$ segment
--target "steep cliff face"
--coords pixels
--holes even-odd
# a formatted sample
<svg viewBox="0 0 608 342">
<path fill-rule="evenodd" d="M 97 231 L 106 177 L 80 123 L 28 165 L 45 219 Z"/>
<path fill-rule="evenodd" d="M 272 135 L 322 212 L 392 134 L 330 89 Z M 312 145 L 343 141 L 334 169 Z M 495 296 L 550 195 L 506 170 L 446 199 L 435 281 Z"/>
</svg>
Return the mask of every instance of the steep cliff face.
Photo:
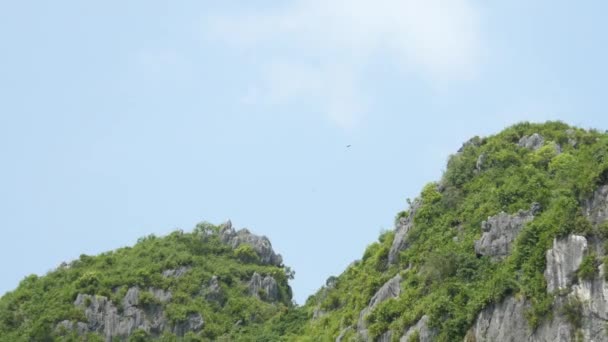
<svg viewBox="0 0 608 342">
<path fill-rule="evenodd" d="M 410 208 L 396 217 L 394 231 L 383 233 L 378 242 L 369 246 L 361 260 L 335 279 L 332 288 L 326 287 L 308 300 L 306 308 L 321 308 L 324 314 L 306 325 L 304 336 L 343 341 L 608 341 L 606 319 L 608 290 L 604 273 L 608 236 L 608 136 L 599 132 L 575 129 L 561 123 L 531 124 L 525 123 L 511 127 L 495 136 L 470 139 L 450 160 L 441 182 L 428 184 L 419 197 L 410 202 Z"/>
</svg>

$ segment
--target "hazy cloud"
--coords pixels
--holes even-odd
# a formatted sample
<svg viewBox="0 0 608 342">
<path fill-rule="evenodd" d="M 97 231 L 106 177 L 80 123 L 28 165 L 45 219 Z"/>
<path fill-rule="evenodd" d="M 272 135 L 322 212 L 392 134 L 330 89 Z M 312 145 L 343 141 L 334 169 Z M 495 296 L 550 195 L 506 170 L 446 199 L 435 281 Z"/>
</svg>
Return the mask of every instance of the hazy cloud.
<svg viewBox="0 0 608 342">
<path fill-rule="evenodd" d="M 204 30 L 207 39 L 231 45 L 239 49 L 251 49 L 262 58 L 267 54 L 266 65 L 262 66 L 262 77 L 251 85 L 251 93 L 245 97 L 250 101 L 256 99 L 263 102 L 293 101 L 299 98 L 311 97 L 316 100 L 332 121 L 343 127 L 353 126 L 361 113 L 365 112 L 365 102 L 360 95 L 360 80 L 366 71 L 365 65 L 371 58 L 385 58 L 398 67 L 397 71 L 405 76 L 413 75 L 431 82 L 445 82 L 467 80 L 476 76 L 480 49 L 479 12 L 470 0 L 380 0 L 376 1 L 352 0 L 321 1 L 317 0 L 300 0 L 271 10 L 215 14 L 205 18 Z"/>
</svg>

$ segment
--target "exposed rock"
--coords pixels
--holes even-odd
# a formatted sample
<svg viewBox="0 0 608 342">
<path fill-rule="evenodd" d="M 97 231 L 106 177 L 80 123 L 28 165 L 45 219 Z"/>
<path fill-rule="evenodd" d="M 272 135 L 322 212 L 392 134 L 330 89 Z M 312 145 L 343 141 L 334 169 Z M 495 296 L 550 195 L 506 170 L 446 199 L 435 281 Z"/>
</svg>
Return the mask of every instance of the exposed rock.
<svg viewBox="0 0 608 342">
<path fill-rule="evenodd" d="M 374 295 L 371 299 L 368 305 L 370 310 L 374 308 L 379 304 L 389 299 L 398 297 L 401 291 L 401 287 L 400 284 L 402 279 L 400 274 L 398 274 L 392 278 L 385 283 Z"/>
<path fill-rule="evenodd" d="M 176 269 L 168 269 L 163 271 L 162 274 L 165 277 L 173 277 L 178 278 L 182 276 L 191 269 L 189 268 L 191 267 L 184 266 L 182 266 Z"/>
<path fill-rule="evenodd" d="M 88 329 L 88 325 L 86 323 L 80 322 L 76 322 L 76 323 L 68 320 L 64 320 L 64 321 L 58 323 L 56 327 L 56 334 L 57 332 L 60 336 L 61 335 L 65 332 L 76 331 L 78 335 L 83 335 L 87 333 Z"/>
<path fill-rule="evenodd" d="M 598 188 L 594 193 L 591 198 L 587 200 L 584 204 L 583 208 L 586 215 L 593 224 L 599 224 L 608 220 L 608 185 L 605 185 Z"/>
<path fill-rule="evenodd" d="M 529 211 L 525 211 L 521 210 L 514 214 L 510 215 L 504 212 L 502 212 L 497 215 L 493 216 L 482 222 L 481 226 L 483 233 L 480 239 L 476 241 L 474 246 L 476 254 L 486 256 L 491 256 L 493 260 L 500 260 L 509 255 L 511 251 L 513 242 L 525 224 L 533 219 L 535 214 L 540 210 L 540 206 L 536 202 Z"/>
<path fill-rule="evenodd" d="M 160 303 L 165 303 L 169 302 L 172 298 L 172 293 L 169 291 L 165 291 L 165 290 L 152 287 L 150 287 L 149 290 L 153 295 Z"/>
<path fill-rule="evenodd" d="M 368 313 L 370 313 L 376 306 L 385 301 L 389 299 L 399 297 L 401 290 L 400 284 L 402 279 L 400 274 L 398 274 L 389 280 L 383 285 L 379 289 L 370 300 L 369 305 L 360 312 L 358 321 L 357 326 L 357 332 L 366 340 L 368 339 L 368 335 L 367 330 L 365 319 Z"/>
<path fill-rule="evenodd" d="M 271 265 L 280 266 L 282 265 L 282 259 L 281 255 L 275 253 L 268 238 L 264 236 L 260 236 L 253 234 L 246 229 L 242 229 L 237 231 L 232 227 L 232 223 L 228 220 L 222 227 L 219 234 L 221 241 L 229 245 L 233 248 L 235 248 L 245 243 L 251 245 L 259 256 L 262 263 Z"/>
<path fill-rule="evenodd" d="M 387 331 L 378 337 L 376 341 L 379 342 L 391 342 L 393 334 L 391 330 Z"/>
<path fill-rule="evenodd" d="M 259 298 L 261 293 L 263 295 L 261 299 L 263 299 L 270 302 L 279 301 L 279 292 L 278 285 L 275 279 L 267 274 L 263 279 L 261 275 L 255 272 L 252 277 L 248 285 L 248 291 L 250 295 L 255 296 Z"/>
<path fill-rule="evenodd" d="M 173 333 L 179 336 L 184 336 L 187 332 L 192 331 L 197 331 L 201 329 L 204 325 L 204 321 L 202 317 L 199 313 L 190 313 L 185 321 L 177 323 L 173 329 Z"/>
<path fill-rule="evenodd" d="M 335 342 L 342 342 L 342 341 L 348 332 L 350 332 L 353 328 L 349 326 L 349 327 L 344 328 L 340 333 L 336 339 Z"/>
<path fill-rule="evenodd" d="M 513 297 L 509 297 L 500 303 L 490 305 L 482 310 L 473 326 L 467 335 L 475 337 L 473 341 L 527 341 L 531 333 L 524 314 L 525 309 L 523 300 L 517 300 Z"/>
<path fill-rule="evenodd" d="M 486 153 L 481 153 L 478 158 L 476 162 L 476 171 L 481 171 L 484 165 L 487 158 L 487 157 Z"/>
<path fill-rule="evenodd" d="M 316 307 L 313 311 L 312 319 L 315 320 L 320 318 L 326 315 L 326 312 L 319 307 Z"/>
<path fill-rule="evenodd" d="M 565 238 L 558 239 L 554 239 L 553 248 L 546 251 L 546 268 L 544 274 L 547 284 L 547 291 L 551 292 L 564 289 L 570 286 L 587 250 L 587 241 L 585 237 L 576 235 L 570 235 Z"/>
<path fill-rule="evenodd" d="M 533 150 L 536 150 L 540 148 L 544 143 L 544 139 L 540 134 L 536 133 L 535 133 L 530 136 L 526 136 L 522 137 L 519 141 L 518 146 L 526 148 Z"/>
<path fill-rule="evenodd" d="M 398 262 L 400 252 L 408 247 L 407 237 L 408 233 L 413 226 L 415 213 L 420 206 L 420 202 L 416 199 L 409 209 L 407 217 L 400 217 L 396 224 L 396 230 L 393 242 L 388 255 L 388 264 L 394 264 Z"/>
<path fill-rule="evenodd" d="M 204 292 L 205 299 L 208 301 L 215 302 L 221 305 L 225 302 L 225 297 L 219 283 L 218 277 L 214 275 L 210 280 L 207 287 L 205 287 Z"/>
<path fill-rule="evenodd" d="M 114 340 L 127 338 L 136 330 L 141 329 L 149 333 L 153 336 L 158 336 L 166 331 L 171 331 L 182 337 L 187 331 L 197 331 L 202 327 L 204 322 L 200 314 L 194 313 L 190 314 L 186 321 L 171 326 L 161 306 L 155 305 L 147 307 L 138 307 L 140 291 L 137 287 L 129 288 L 122 302 L 122 313 L 107 297 L 79 294 L 73 304 L 83 310 L 88 323 L 73 323 L 60 322 L 61 326 L 77 331 L 81 335 L 91 332 L 101 334 L 107 342 Z M 150 292 L 161 302 L 171 300 L 171 292 L 158 289 L 150 288 Z"/>
<path fill-rule="evenodd" d="M 400 339 L 400 342 L 409 342 L 410 337 L 417 332 L 419 337 L 419 342 L 430 342 L 434 340 L 437 334 L 436 329 L 429 328 L 429 316 L 425 315 L 419 319 L 419 320 L 414 326 L 410 327 Z"/>
<path fill-rule="evenodd" d="M 522 342 L 527 341 L 533 342 L 541 341 L 546 342 L 561 341 L 566 342 L 572 340 L 573 329 L 564 317 L 559 314 L 559 307 L 561 307 L 561 299 L 556 299 L 554 314 L 552 319 L 547 318 L 536 330 L 532 331 L 527 322 L 525 313 L 531 306 L 524 300 L 510 296 L 500 303 L 490 305 L 480 312 L 473 326 L 467 334 L 465 341 L 487 342 L 500 341 Z"/>
<path fill-rule="evenodd" d="M 608 339 L 608 285 L 604 276 L 604 266 L 600 265 L 598 271 L 599 275 L 593 279 L 589 280 L 581 280 L 580 283 L 572 286 L 572 296 L 575 296 L 580 301 L 582 308 L 581 314 L 582 318 L 581 330 L 585 341 L 603 341 Z"/>
<path fill-rule="evenodd" d="M 576 133 L 574 129 L 568 129 L 567 128 L 566 133 L 568 136 L 568 142 L 571 146 L 576 147 L 578 143 L 576 139 L 575 138 L 575 133 Z"/>
<path fill-rule="evenodd" d="M 556 155 L 557 155 L 561 154 L 563 149 L 562 149 L 561 145 L 556 143 L 555 145 L 555 149 Z"/>
</svg>

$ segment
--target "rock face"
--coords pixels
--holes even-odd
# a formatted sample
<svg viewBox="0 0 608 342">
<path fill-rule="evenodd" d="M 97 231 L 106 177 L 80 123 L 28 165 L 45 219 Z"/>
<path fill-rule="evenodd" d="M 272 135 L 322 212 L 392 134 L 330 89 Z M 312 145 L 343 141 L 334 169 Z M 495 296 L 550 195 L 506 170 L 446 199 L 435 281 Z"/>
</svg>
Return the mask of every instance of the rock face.
<svg viewBox="0 0 608 342">
<path fill-rule="evenodd" d="M 486 153 L 481 153 L 483 154 L 480 154 L 476 162 L 476 171 L 479 172 L 482 170 L 485 164 L 487 157 Z"/>
<path fill-rule="evenodd" d="M 263 278 L 256 271 L 248 284 L 248 290 L 249 294 L 253 296 L 260 297 L 260 294 L 263 294 L 261 299 L 271 302 L 278 301 L 280 296 L 277 282 L 274 278 L 268 275 Z"/>
<path fill-rule="evenodd" d="M 554 240 L 553 247 L 546 254 L 546 262 L 547 266 L 544 274 L 547 282 L 547 291 L 556 293 L 551 317 L 544 321 L 533 331 L 529 328 L 525 313 L 531 306 L 525 299 L 518 299 L 512 296 L 507 298 L 500 303 L 491 305 L 482 310 L 473 326 L 467 335 L 466 341 L 564 341 L 574 341 L 577 334 L 582 334 L 583 341 L 608 341 L 607 329 L 608 315 L 608 285 L 604 277 L 603 265 L 599 265 L 598 275 L 589 280 L 579 280 L 577 284 L 575 275 L 589 246 L 586 237 L 575 235 L 570 235 L 563 238 Z M 566 305 L 577 310 L 574 314 L 580 318 L 580 326 L 575 326 L 564 316 L 563 311 Z"/>
<path fill-rule="evenodd" d="M 528 325 L 525 313 L 530 306 L 525 300 L 510 296 L 500 303 L 491 305 L 487 307 L 479 314 L 477 319 L 465 338 L 465 341 L 486 342 L 501 341 L 518 342 L 522 341 L 547 342 L 558 341 L 565 342 L 572 341 L 574 331 L 571 326 L 564 317 L 560 314 L 557 308 L 561 307 L 561 302 L 556 300 L 556 308 L 555 313 L 552 319 L 544 321 L 536 330 L 532 331 Z"/>
<path fill-rule="evenodd" d="M 73 305 L 83 310 L 87 322 L 77 322 L 63 321 L 58 324 L 57 329 L 75 330 L 81 335 L 91 332 L 100 334 L 109 342 L 117 338 L 122 339 L 126 338 L 139 329 L 146 331 L 153 336 L 157 336 L 166 331 L 172 332 L 179 336 L 183 336 L 187 331 L 197 331 L 201 329 L 204 323 L 202 316 L 197 313 L 191 313 L 184 322 L 171 325 L 160 305 L 140 305 L 140 291 L 137 287 L 129 288 L 122 302 L 122 311 L 105 296 L 95 296 L 79 293 Z M 168 301 L 172 298 L 170 292 L 158 289 L 149 290 L 160 302 Z"/>
<path fill-rule="evenodd" d="M 608 185 L 604 185 L 594 192 L 593 196 L 585 202 L 583 209 L 586 215 L 593 224 L 598 224 L 608 220 Z"/>
<path fill-rule="evenodd" d="M 344 329 L 340 332 L 340 333 L 336 339 L 336 342 L 342 342 L 347 333 L 351 331 L 352 329 L 352 327 L 348 327 Z"/>
<path fill-rule="evenodd" d="M 368 334 L 366 325 L 365 318 L 376 306 L 385 301 L 389 299 L 398 297 L 401 292 L 401 288 L 400 284 L 402 279 L 400 274 L 398 274 L 386 282 L 374 295 L 371 299 L 367 307 L 360 312 L 358 321 L 357 326 L 357 331 L 363 339 L 368 340 Z"/>
<path fill-rule="evenodd" d="M 192 331 L 197 331 L 201 329 L 204 325 L 204 321 L 202 317 L 199 313 L 192 313 L 188 315 L 186 320 L 178 323 L 174 326 L 173 331 L 176 335 L 180 336 L 184 336 L 187 332 Z"/>
<path fill-rule="evenodd" d="M 408 245 L 407 241 L 407 237 L 408 233 L 413 226 L 415 213 L 417 209 L 420 205 L 420 201 L 415 201 L 410 208 L 407 217 L 400 217 L 396 223 L 395 236 L 391 247 L 389 251 L 388 258 L 388 263 L 393 264 L 397 263 L 399 258 L 399 254 L 402 250 L 406 249 Z"/>
<path fill-rule="evenodd" d="M 585 237 L 576 235 L 570 235 L 565 238 L 559 239 L 554 239 L 553 248 L 546 252 L 546 268 L 544 275 L 547 282 L 547 292 L 566 289 L 572 284 L 573 280 L 587 250 L 587 241 Z"/>
<path fill-rule="evenodd" d="M 242 229 L 237 231 L 232 227 L 232 223 L 229 221 L 222 226 L 219 233 L 221 241 L 229 245 L 233 248 L 235 248 L 245 243 L 251 245 L 259 256 L 262 263 L 277 266 L 282 266 L 282 259 L 281 255 L 275 253 L 268 238 L 264 236 L 260 236 L 253 234 L 246 229 Z"/>
<path fill-rule="evenodd" d="M 182 266 L 176 269 L 168 269 L 163 271 L 162 274 L 165 277 L 173 277 L 178 278 L 182 276 L 190 270 L 190 268 L 185 266 Z"/>
<path fill-rule="evenodd" d="M 519 141 L 518 146 L 526 148 L 533 150 L 536 150 L 540 148 L 544 143 L 544 139 L 540 134 L 536 133 L 535 133 L 530 136 L 526 136 L 522 137 Z"/>
<path fill-rule="evenodd" d="M 475 250 L 476 254 L 486 256 L 491 256 L 493 260 L 500 260 L 509 255 L 511 251 L 513 242 L 525 224 L 533 219 L 535 214 L 540 210 L 540 206 L 535 203 L 530 210 L 526 211 L 520 210 L 519 212 L 512 215 L 502 212 L 483 221 L 481 226 L 483 233 L 480 239 L 475 242 Z"/>
<path fill-rule="evenodd" d="M 432 342 L 437 334 L 437 330 L 429 328 L 429 317 L 425 314 L 414 326 L 410 327 L 400 339 L 399 342 L 409 342 L 412 337 L 417 333 L 419 338 L 419 342 Z"/>
<path fill-rule="evenodd" d="M 223 305 L 225 298 L 224 294 L 220 286 L 219 281 L 217 276 L 213 276 L 210 280 L 207 286 L 203 290 L 206 301 L 215 302 L 221 305 Z"/>
<path fill-rule="evenodd" d="M 581 316 L 583 317 L 581 327 L 581 331 L 584 337 L 585 341 L 604 341 L 608 339 L 608 284 L 605 279 L 604 268 L 602 264 L 598 270 L 599 275 L 593 279 L 589 280 L 583 280 L 578 284 L 572 285 L 572 295 L 579 299 L 582 311 Z"/>
</svg>

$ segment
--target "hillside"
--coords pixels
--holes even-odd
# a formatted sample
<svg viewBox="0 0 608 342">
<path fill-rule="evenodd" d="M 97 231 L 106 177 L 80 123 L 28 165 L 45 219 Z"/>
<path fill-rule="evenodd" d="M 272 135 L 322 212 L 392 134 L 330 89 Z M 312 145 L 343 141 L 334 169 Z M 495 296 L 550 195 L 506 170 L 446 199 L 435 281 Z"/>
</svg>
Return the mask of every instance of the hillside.
<svg viewBox="0 0 608 342">
<path fill-rule="evenodd" d="M 81 255 L 79 259 L 62 265 L 41 278 L 33 275 L 24 279 L 16 290 L 5 295 L 0 301 L 0 341 L 107 341 L 116 340 L 145 341 L 155 337 L 165 341 L 247 340 L 249 336 L 267 337 L 270 341 L 281 333 L 268 332 L 262 324 L 290 313 L 292 293 L 287 281 L 293 274 L 289 268 L 283 266 L 281 256 L 274 253 L 267 238 L 254 235 L 245 229 L 236 231 L 229 222 L 223 225 L 200 224 L 190 233 L 177 231 L 163 238 L 151 236 L 140 239 L 135 246 L 123 248 L 96 256 Z"/>
<path fill-rule="evenodd" d="M 449 160 L 441 180 L 424 186 L 419 197 L 408 201 L 409 207 L 395 216 L 395 229 L 383 233 L 342 274 L 328 278 L 325 284 L 300 307 L 293 305 L 288 281 L 293 275 L 266 238 L 233 229 L 230 222 L 222 225 L 200 224 L 190 234 L 178 231 L 164 237 L 145 237 L 134 246 L 95 256 L 84 256 L 41 277 L 31 276 L 23 280 L 17 289 L 0 298 L 0 341 L 77 341 L 116 340 L 143 341 L 154 339 L 165 341 L 469 341 L 608 341 L 608 252 L 608 134 L 571 127 L 558 121 L 541 124 L 519 123 L 493 136 L 471 138 Z"/>
<path fill-rule="evenodd" d="M 608 243 L 608 134 L 573 128 L 557 121 L 540 125 L 524 123 L 513 126 L 494 136 L 469 140 L 449 160 L 446 172 L 439 182 L 426 185 L 419 197 L 410 202 L 409 209 L 396 215 L 395 230 L 382 234 L 377 242 L 369 246 L 360 260 L 355 262 L 339 276 L 330 278 L 322 289 L 308 300 L 305 307 L 311 319 L 303 331 L 308 340 L 441 341 L 607 341 L 608 303 L 604 264 Z"/>
</svg>

